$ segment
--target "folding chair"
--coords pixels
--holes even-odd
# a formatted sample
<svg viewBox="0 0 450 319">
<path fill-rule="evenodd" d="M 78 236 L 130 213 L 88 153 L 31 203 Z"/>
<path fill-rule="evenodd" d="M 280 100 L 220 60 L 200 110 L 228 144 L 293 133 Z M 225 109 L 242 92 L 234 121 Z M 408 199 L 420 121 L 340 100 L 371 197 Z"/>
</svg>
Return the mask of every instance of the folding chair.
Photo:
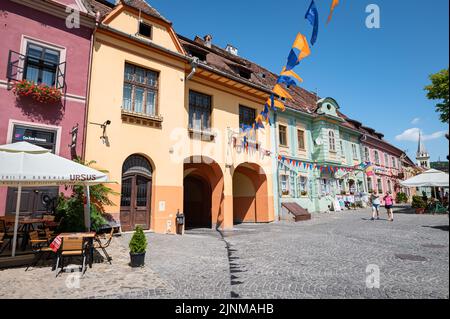
<svg viewBox="0 0 450 319">
<path fill-rule="evenodd" d="M 36 255 L 32 263 L 27 267 L 25 271 L 27 271 L 31 267 L 35 267 L 42 258 L 45 255 L 49 255 L 53 253 L 53 250 L 48 246 L 50 242 L 48 239 L 43 239 L 39 237 L 39 235 L 38 231 L 34 231 L 29 233 L 29 237 L 30 239 L 29 241 L 32 248 Z"/>
<path fill-rule="evenodd" d="M 62 239 L 62 243 L 57 255 L 56 268 L 56 278 L 59 274 L 59 273 L 64 271 L 64 259 L 68 257 L 69 258 L 77 256 L 81 256 L 83 259 L 81 271 L 83 275 L 86 270 L 86 260 L 87 256 L 86 249 L 86 243 L 83 237 L 66 237 Z M 58 269 L 61 262 L 61 271 L 58 273 Z"/>
<path fill-rule="evenodd" d="M 110 264 L 112 264 L 112 259 L 109 255 L 106 250 L 110 245 L 112 241 L 114 233 L 114 228 L 111 228 L 111 229 L 110 233 L 101 235 L 96 235 L 94 243 L 94 248 L 97 249 L 101 249 L 105 255 L 105 256 Z M 102 240 L 104 240 L 107 242 L 102 242 Z"/>
</svg>

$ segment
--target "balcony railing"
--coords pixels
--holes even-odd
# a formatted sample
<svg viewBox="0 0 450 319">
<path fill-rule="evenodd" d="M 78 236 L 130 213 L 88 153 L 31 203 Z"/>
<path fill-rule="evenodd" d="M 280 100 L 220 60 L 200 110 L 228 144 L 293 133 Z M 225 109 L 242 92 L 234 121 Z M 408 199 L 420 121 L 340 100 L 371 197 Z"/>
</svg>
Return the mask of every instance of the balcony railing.
<svg viewBox="0 0 450 319">
<path fill-rule="evenodd" d="M 14 51 L 10 50 L 9 52 L 7 70 L 7 79 L 13 82 L 25 80 L 27 79 L 24 76 L 26 73 L 30 57 Z M 40 60 L 33 57 L 33 60 L 38 60 L 40 64 L 49 66 L 54 69 L 54 83 L 49 84 L 47 83 L 42 83 L 56 88 L 57 89 L 63 89 L 65 86 L 65 78 L 66 62 L 51 65 L 52 63 L 44 60 Z"/>
</svg>

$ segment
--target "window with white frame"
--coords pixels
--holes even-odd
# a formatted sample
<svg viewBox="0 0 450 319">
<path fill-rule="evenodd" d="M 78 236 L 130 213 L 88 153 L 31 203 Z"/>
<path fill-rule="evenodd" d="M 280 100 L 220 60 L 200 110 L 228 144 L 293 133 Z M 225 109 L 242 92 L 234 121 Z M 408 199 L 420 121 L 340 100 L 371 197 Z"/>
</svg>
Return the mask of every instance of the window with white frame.
<svg viewBox="0 0 450 319">
<path fill-rule="evenodd" d="M 321 194 L 323 195 L 327 195 L 331 193 L 330 190 L 331 189 L 329 180 L 325 178 L 322 178 L 320 181 L 320 186 Z"/>
<path fill-rule="evenodd" d="M 367 180 L 368 190 L 369 192 L 373 192 L 373 185 L 372 178 L 368 177 L 367 176 Z"/>
<path fill-rule="evenodd" d="M 383 180 L 379 179 L 377 180 L 378 192 L 378 193 L 382 194 L 384 192 L 383 190 L 383 186 L 382 181 Z"/>
<path fill-rule="evenodd" d="M 380 158 L 378 150 L 377 152 L 376 150 L 374 154 L 375 156 L 375 163 L 378 165 L 380 165 Z"/>
<path fill-rule="evenodd" d="M 337 181 L 338 193 L 340 194 L 344 192 L 345 191 L 345 187 L 344 180 L 341 179 Z"/>
<path fill-rule="evenodd" d="M 289 188 L 289 176 L 286 174 L 281 174 L 280 176 L 280 180 L 281 192 L 283 196 L 289 196 L 290 193 Z"/>
<path fill-rule="evenodd" d="M 340 145 L 341 155 L 344 159 L 345 155 L 344 144 L 343 140 L 340 140 Z"/>
<path fill-rule="evenodd" d="M 302 151 L 306 149 L 305 144 L 305 131 L 300 129 L 297 131 L 298 143 L 298 149 Z"/>
<path fill-rule="evenodd" d="M 301 175 L 297 176 L 297 197 L 307 196 L 308 194 L 308 179 L 306 176 L 302 176 Z"/>
<path fill-rule="evenodd" d="M 370 162 L 370 151 L 368 147 L 365 147 L 364 150 L 364 159 L 366 162 Z"/>
<path fill-rule="evenodd" d="M 394 157 L 392 157 L 392 166 L 393 168 L 397 168 L 396 158 Z"/>
<path fill-rule="evenodd" d="M 385 154 L 385 166 L 388 167 L 389 167 L 389 159 L 388 154 Z"/>
<path fill-rule="evenodd" d="M 332 130 L 330 130 L 329 133 L 329 143 L 330 151 L 332 152 L 336 152 L 336 145 L 335 132 Z"/>
<path fill-rule="evenodd" d="M 353 159 L 358 159 L 357 145 L 356 144 L 352 144 L 352 149 Z"/>
</svg>

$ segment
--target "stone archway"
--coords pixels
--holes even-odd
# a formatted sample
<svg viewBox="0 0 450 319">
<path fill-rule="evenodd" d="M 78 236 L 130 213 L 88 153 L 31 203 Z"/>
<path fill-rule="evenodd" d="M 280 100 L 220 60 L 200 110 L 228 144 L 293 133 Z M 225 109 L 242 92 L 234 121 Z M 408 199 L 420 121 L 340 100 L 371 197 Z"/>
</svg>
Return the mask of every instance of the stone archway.
<svg viewBox="0 0 450 319">
<path fill-rule="evenodd" d="M 186 218 L 186 228 L 209 228 L 222 227 L 224 220 L 224 179 L 222 171 L 220 167 L 216 162 L 209 158 L 201 156 L 194 156 L 186 159 L 184 165 L 184 206 L 183 210 Z"/>
<path fill-rule="evenodd" d="M 240 164 L 234 171 L 233 178 L 233 218 L 234 224 L 247 223 L 262 223 L 270 221 L 269 214 L 269 206 L 267 184 L 267 177 L 261 167 L 256 164 L 248 163 Z"/>
</svg>

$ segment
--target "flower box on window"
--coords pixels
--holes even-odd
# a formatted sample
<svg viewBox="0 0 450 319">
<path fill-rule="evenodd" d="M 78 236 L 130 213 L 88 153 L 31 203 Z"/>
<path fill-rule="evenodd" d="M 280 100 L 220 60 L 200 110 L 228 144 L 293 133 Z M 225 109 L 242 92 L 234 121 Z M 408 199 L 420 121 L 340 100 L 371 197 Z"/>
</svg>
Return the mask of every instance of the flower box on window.
<svg viewBox="0 0 450 319">
<path fill-rule="evenodd" d="M 23 80 L 22 81 L 15 83 L 13 89 L 15 95 L 19 97 L 30 97 L 36 101 L 40 103 L 48 104 L 52 104 L 60 102 L 62 97 L 62 94 L 60 90 L 53 87 L 48 86 L 44 84 L 35 84 L 33 81 Z"/>
</svg>

